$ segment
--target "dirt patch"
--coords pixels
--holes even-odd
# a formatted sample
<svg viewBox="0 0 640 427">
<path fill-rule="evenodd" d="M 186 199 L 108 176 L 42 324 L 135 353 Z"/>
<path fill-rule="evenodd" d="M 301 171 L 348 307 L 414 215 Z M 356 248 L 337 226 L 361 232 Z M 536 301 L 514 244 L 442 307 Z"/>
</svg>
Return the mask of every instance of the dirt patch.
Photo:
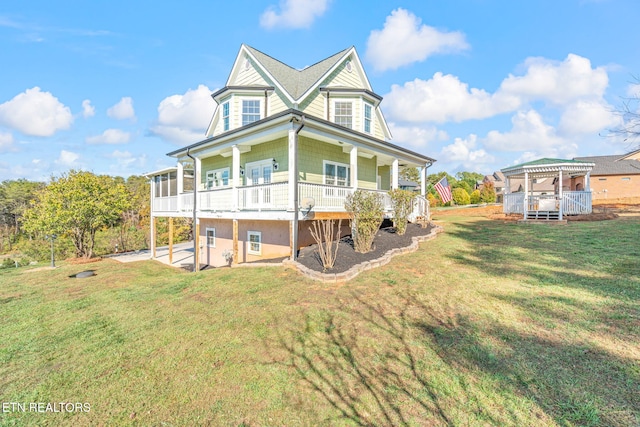
<svg viewBox="0 0 640 427">
<path fill-rule="evenodd" d="M 341 273 L 347 271 L 352 267 L 363 262 L 378 259 L 391 249 L 407 247 L 411 245 L 413 236 L 420 236 L 430 234 L 432 227 L 430 226 L 424 228 L 416 224 L 408 224 L 405 234 L 401 236 L 395 232 L 395 228 L 386 223 L 377 233 L 373 243 L 373 250 L 367 253 L 363 254 L 356 252 L 353 246 L 353 241 L 351 236 L 345 236 L 340 241 L 334 268 L 324 271 L 317 252 L 317 244 L 311 245 L 300 250 L 297 261 L 307 267 L 315 271 L 330 273 Z"/>
<path fill-rule="evenodd" d="M 594 204 L 592 214 L 578 215 L 568 215 L 563 218 L 569 221 L 599 221 L 615 219 L 622 215 L 627 216 L 640 215 L 640 199 L 638 205 L 625 200 L 625 202 L 616 201 L 612 203 L 602 203 Z M 453 209 L 439 210 L 433 211 L 432 218 L 434 220 L 449 216 L 482 217 L 494 220 L 511 221 L 517 221 L 522 219 L 522 214 L 506 214 L 502 212 L 502 205 L 485 206 Z"/>
<path fill-rule="evenodd" d="M 70 264 L 75 265 L 79 265 L 93 263 L 97 262 L 102 261 L 102 257 L 95 257 L 93 258 L 69 258 L 64 261 L 68 262 Z"/>
</svg>

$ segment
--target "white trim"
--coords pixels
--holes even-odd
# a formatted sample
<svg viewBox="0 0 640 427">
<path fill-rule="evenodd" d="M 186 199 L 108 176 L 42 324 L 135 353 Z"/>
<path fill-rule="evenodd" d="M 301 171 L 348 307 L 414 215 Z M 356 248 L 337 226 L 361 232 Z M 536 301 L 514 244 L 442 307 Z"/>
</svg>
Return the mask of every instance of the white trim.
<svg viewBox="0 0 640 427">
<path fill-rule="evenodd" d="M 261 256 L 262 254 L 262 243 L 261 232 L 257 231 L 247 231 L 247 254 L 257 255 Z M 258 242 L 253 242 L 251 240 L 251 236 L 253 235 L 258 236 Z M 252 249 L 251 245 L 254 244 L 258 244 L 258 249 L 257 251 L 253 250 Z"/>
<path fill-rule="evenodd" d="M 219 168 L 220 169 L 207 170 L 205 173 L 205 188 L 208 190 L 218 188 L 225 188 L 231 186 L 231 182 L 230 169 L 229 167 Z M 225 185 L 222 180 L 224 180 L 223 175 L 226 171 L 227 175 L 227 184 Z M 218 180 L 222 182 L 221 186 L 216 184 Z"/>
<path fill-rule="evenodd" d="M 350 188 L 351 184 L 351 169 L 349 164 L 340 163 L 328 160 L 323 160 L 323 185 L 331 185 L 336 187 L 345 188 Z M 335 183 L 331 184 L 327 183 L 326 166 L 329 164 L 335 166 L 335 173 L 334 177 Z M 346 167 L 346 181 L 344 185 L 338 185 L 338 179 L 337 168 L 340 167 Z M 332 192 L 326 192 L 325 197 L 332 197 Z"/>
<path fill-rule="evenodd" d="M 263 119 L 263 97 L 255 96 L 239 96 L 239 113 L 238 117 L 239 121 L 241 127 L 259 120 Z M 258 114 L 259 118 L 253 121 L 246 124 L 244 122 L 244 101 L 258 101 Z M 254 113 L 250 115 L 255 115 Z"/>
<path fill-rule="evenodd" d="M 354 98 L 332 98 L 332 102 L 333 102 L 331 110 L 331 121 L 336 124 L 346 127 L 353 130 L 357 130 L 359 128 L 355 126 L 355 122 Z M 336 104 L 339 103 L 350 104 L 351 110 L 351 126 L 345 126 L 336 122 L 336 113 L 337 109 Z M 345 114 L 339 117 L 347 117 Z"/>
<path fill-rule="evenodd" d="M 207 247 L 215 248 L 216 246 L 216 231 L 215 227 L 207 227 L 205 231 L 205 239 Z M 212 235 L 213 240 L 213 244 L 210 244 L 209 239 L 209 232 L 212 231 L 213 237 Z"/>
<path fill-rule="evenodd" d="M 362 123 L 361 127 L 363 133 L 371 135 L 375 135 L 374 126 L 374 112 L 375 110 L 373 105 L 367 101 L 363 99 L 361 108 L 362 110 Z M 366 106 L 370 107 L 369 130 L 368 132 L 365 125 L 366 121 Z"/>
</svg>

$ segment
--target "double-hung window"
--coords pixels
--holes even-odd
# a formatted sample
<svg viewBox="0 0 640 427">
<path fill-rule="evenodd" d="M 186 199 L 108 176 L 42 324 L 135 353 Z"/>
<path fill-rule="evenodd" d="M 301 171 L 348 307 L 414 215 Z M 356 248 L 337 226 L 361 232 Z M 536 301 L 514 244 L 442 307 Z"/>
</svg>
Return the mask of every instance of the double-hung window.
<svg viewBox="0 0 640 427">
<path fill-rule="evenodd" d="M 327 185 L 341 187 L 350 187 L 350 169 L 349 165 L 328 161 L 324 161 L 324 184 Z M 327 188 L 325 191 L 325 197 L 345 197 L 346 194 L 345 190 L 340 190 Z"/>
<path fill-rule="evenodd" d="M 230 116 L 229 103 L 228 101 L 222 104 L 222 115 L 223 127 L 223 131 L 228 131 L 230 128 Z"/>
<path fill-rule="evenodd" d="M 247 253 L 255 255 L 261 255 L 261 232 L 255 231 L 248 231 L 248 244 Z"/>
<path fill-rule="evenodd" d="M 336 101 L 334 104 L 334 120 L 336 124 L 349 128 L 352 128 L 353 115 L 352 102 L 350 101 Z"/>
<path fill-rule="evenodd" d="M 363 125 L 364 129 L 364 132 L 368 133 L 372 133 L 372 107 L 370 104 L 366 103 L 364 105 L 364 121 Z"/>
<path fill-rule="evenodd" d="M 244 126 L 253 122 L 260 120 L 260 100 L 242 100 L 242 125 Z"/>
<path fill-rule="evenodd" d="M 221 169 L 211 170 L 206 172 L 206 185 L 207 189 L 210 189 L 227 186 L 229 185 L 229 168 L 223 168 Z"/>
</svg>

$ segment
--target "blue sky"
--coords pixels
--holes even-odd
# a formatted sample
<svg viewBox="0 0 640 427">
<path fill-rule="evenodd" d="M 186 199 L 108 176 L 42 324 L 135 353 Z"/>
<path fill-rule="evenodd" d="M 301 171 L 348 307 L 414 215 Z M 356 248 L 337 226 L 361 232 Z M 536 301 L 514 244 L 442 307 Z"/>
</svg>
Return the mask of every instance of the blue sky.
<svg viewBox="0 0 640 427">
<path fill-rule="evenodd" d="M 265 0 L 225 2 L 201 1 L 163 2 L 114 0 L 107 2 L 25 0 L 2 3 L 0 17 L 0 180 L 23 178 L 42 181 L 73 168 L 126 177 L 174 165 L 165 153 L 201 139 L 216 105 L 209 95 L 224 85 L 242 42 L 296 68 L 303 68 L 352 45 L 356 47 L 375 92 L 384 97 L 381 107 L 394 135 L 393 142 L 439 160 L 429 172 L 466 170 L 487 173 L 516 163 L 542 157 L 569 157 L 622 153 L 634 149 L 638 142 L 603 136 L 621 123 L 616 113 L 624 97 L 640 93 L 632 77 L 640 75 L 640 45 L 634 32 L 640 19 L 640 5 L 636 0 L 430 1 Z"/>
</svg>

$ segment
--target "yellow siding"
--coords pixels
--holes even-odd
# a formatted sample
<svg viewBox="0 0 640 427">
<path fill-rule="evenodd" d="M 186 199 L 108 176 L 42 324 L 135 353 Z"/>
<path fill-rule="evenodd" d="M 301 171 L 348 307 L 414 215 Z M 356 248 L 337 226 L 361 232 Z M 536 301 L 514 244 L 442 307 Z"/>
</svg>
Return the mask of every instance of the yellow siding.
<svg viewBox="0 0 640 427">
<path fill-rule="evenodd" d="M 279 90 L 277 90 L 269 96 L 268 117 L 291 108 L 291 104 L 287 98 L 281 94 Z"/>
<path fill-rule="evenodd" d="M 244 65 L 244 58 L 240 64 L 240 70 L 235 77 L 234 81 L 230 83 L 230 86 L 253 86 L 251 85 L 267 86 L 271 84 L 267 80 L 265 76 L 255 67 L 253 62 L 251 62 L 251 67 L 247 70 L 245 70 Z"/>
<path fill-rule="evenodd" d="M 360 78 L 360 76 L 356 69 L 356 64 L 352 62 L 352 72 L 348 72 L 345 67 L 344 63 L 337 67 L 324 81 L 322 85 L 327 86 L 339 86 L 353 88 L 365 88 L 366 86 L 364 82 Z"/>
<path fill-rule="evenodd" d="M 317 117 L 322 119 L 326 119 L 325 107 L 326 97 L 321 93 L 317 89 L 317 92 L 308 97 L 304 102 L 300 104 L 299 109 L 306 114 Z"/>
<path fill-rule="evenodd" d="M 232 161 L 230 156 L 226 158 L 219 155 L 201 159 L 201 168 L 200 175 L 201 179 L 200 183 L 206 183 L 206 172 L 212 170 L 224 168 L 229 167 L 230 171 L 230 179 L 232 179 Z"/>
</svg>

